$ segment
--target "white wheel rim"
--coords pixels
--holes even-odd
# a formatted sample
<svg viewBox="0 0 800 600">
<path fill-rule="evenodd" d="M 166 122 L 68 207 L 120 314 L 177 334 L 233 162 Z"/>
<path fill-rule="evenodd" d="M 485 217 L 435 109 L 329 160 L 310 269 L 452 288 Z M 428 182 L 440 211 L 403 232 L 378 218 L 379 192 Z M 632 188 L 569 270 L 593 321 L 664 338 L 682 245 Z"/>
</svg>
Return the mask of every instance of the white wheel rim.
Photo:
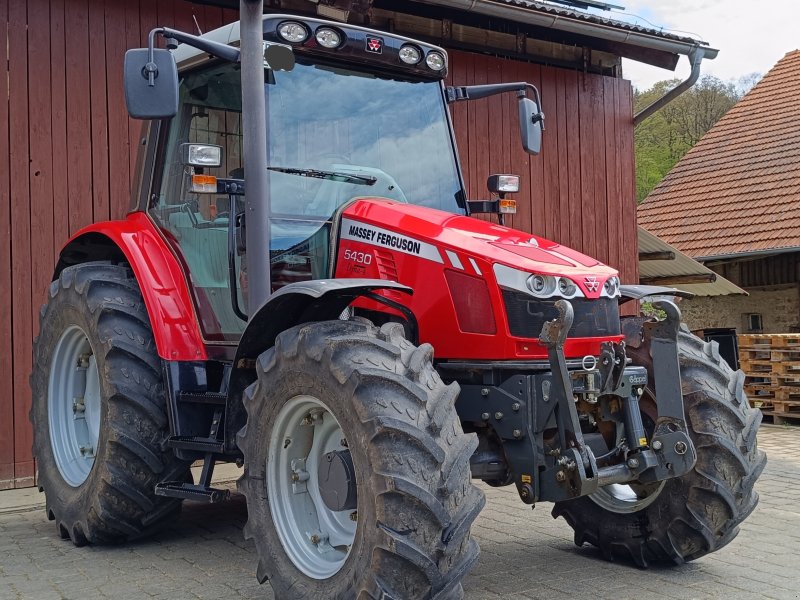
<svg viewBox="0 0 800 600">
<path fill-rule="evenodd" d="M 94 465 L 101 420 L 101 399 L 99 374 L 93 350 L 86 334 L 80 327 L 73 325 L 66 329 L 55 346 L 51 360 L 47 397 L 49 434 L 55 463 L 64 481 L 72 487 L 77 487 L 85 482 Z"/>
<path fill-rule="evenodd" d="M 662 481 L 655 484 L 638 486 L 638 491 L 628 484 L 613 484 L 599 488 L 596 492 L 587 496 L 595 503 L 605 509 L 618 514 L 630 514 L 641 510 L 651 505 L 658 497 L 666 482 Z"/>
<path fill-rule="evenodd" d="M 345 437 L 337 419 L 323 402 L 312 396 L 301 395 L 291 398 L 278 413 L 271 433 L 267 462 L 267 490 L 273 521 L 284 550 L 295 566 L 308 577 L 319 580 L 330 578 L 341 569 L 348 557 L 356 534 L 356 510 L 331 511 L 320 496 L 318 481 L 318 465 L 326 453 L 344 450 Z"/>
</svg>

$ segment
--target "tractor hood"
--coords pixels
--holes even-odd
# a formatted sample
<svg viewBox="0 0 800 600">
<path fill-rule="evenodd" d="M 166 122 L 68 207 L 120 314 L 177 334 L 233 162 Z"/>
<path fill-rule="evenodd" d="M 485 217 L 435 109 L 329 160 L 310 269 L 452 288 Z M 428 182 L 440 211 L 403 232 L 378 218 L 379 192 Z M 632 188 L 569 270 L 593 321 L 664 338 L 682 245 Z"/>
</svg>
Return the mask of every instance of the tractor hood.
<svg viewBox="0 0 800 600">
<path fill-rule="evenodd" d="M 540 237 L 482 220 L 419 206 L 372 198 L 357 199 L 343 212 L 342 238 L 359 239 L 379 245 L 386 237 L 378 235 L 378 239 L 366 240 L 363 235 L 375 236 L 374 229 L 359 231 L 357 223 L 352 231 L 353 222 L 360 222 L 394 232 L 410 241 L 404 244 L 419 242 L 420 257 L 426 258 L 425 253 L 440 252 L 446 259 L 448 253 L 466 254 L 468 259 L 508 266 L 525 272 L 570 277 L 582 288 L 587 297 L 596 297 L 596 289 L 588 290 L 583 283 L 587 277 L 594 278 L 602 284 L 608 277 L 617 275 L 617 271 L 579 252 Z"/>
</svg>

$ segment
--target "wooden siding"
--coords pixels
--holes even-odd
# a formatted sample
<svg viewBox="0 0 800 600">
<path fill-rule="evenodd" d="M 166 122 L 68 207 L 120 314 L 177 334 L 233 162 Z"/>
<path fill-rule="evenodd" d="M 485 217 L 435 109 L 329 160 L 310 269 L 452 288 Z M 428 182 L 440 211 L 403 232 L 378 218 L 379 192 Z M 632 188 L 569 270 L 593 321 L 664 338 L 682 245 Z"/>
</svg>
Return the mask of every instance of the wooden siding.
<svg viewBox="0 0 800 600">
<path fill-rule="evenodd" d="M 0 48 L 8 53 L 2 62 L 8 66 L 8 93 L 0 103 L 0 287 L 8 297 L 0 314 L 0 489 L 33 485 L 35 469 L 31 454 L 32 435 L 28 417 L 30 398 L 28 379 L 31 368 L 32 339 L 38 332 L 38 315 L 61 245 L 77 230 L 93 221 L 121 217 L 130 205 L 129 182 L 135 160 L 140 123 L 129 121 L 125 108 L 121 77 L 125 49 L 144 45 L 148 31 L 157 25 L 177 26 L 195 32 L 193 13 L 203 29 L 209 30 L 236 19 L 235 11 L 192 5 L 179 0 L 142 0 L 133 3 L 114 0 L 0 0 Z"/>
<path fill-rule="evenodd" d="M 465 85 L 528 80 L 540 89 L 546 120 L 541 154 L 531 157 L 522 151 L 519 137 L 516 95 L 510 94 L 479 101 L 458 103 L 452 106 L 454 126 L 470 199 L 487 198 L 486 179 L 490 173 L 514 173 L 522 176 L 521 192 L 517 194 L 518 212 L 505 221 L 514 228 L 529 231 L 579 250 L 620 270 L 625 283 L 638 283 L 638 247 L 635 210 L 632 105 L 632 93 L 629 81 L 457 51 L 451 53 L 450 84 Z"/>
<path fill-rule="evenodd" d="M 125 49 L 143 45 L 149 29 L 159 24 L 195 32 L 194 15 L 204 32 L 236 18 L 234 11 L 190 4 L 181 0 L 140 0 L 136 3 L 113 0 L 0 0 L 0 47 L 6 52 L 8 94 L 0 102 L 0 288 L 6 292 L 5 310 L 0 311 L 0 489 L 33 485 L 35 469 L 31 454 L 32 436 L 28 416 L 30 405 L 29 377 L 32 340 L 38 332 L 38 314 L 61 246 L 71 234 L 92 221 L 122 217 L 129 206 L 129 183 L 135 160 L 140 124 L 127 119 L 120 76 Z M 496 171 L 523 174 L 519 213 L 508 224 L 560 241 L 621 269 L 626 282 L 637 280 L 631 87 L 624 81 L 455 51 L 452 57 L 451 81 L 462 84 L 528 80 L 541 87 L 547 123 L 542 154 L 532 158 L 522 153 L 517 132 L 517 110 L 514 95 L 454 107 L 454 120 L 471 199 L 486 197 L 485 176 Z"/>
</svg>

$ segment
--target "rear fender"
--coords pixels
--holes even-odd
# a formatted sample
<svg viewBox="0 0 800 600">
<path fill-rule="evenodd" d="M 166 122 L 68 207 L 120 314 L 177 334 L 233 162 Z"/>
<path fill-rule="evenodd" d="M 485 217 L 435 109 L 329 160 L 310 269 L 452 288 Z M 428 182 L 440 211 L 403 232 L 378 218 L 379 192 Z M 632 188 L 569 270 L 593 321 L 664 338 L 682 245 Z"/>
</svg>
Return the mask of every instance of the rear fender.
<svg viewBox="0 0 800 600">
<path fill-rule="evenodd" d="M 143 212 L 133 212 L 122 220 L 96 223 L 81 230 L 71 238 L 62 250 L 54 275 L 54 279 L 58 277 L 63 269 L 72 265 L 90 261 L 102 260 L 125 261 L 130 265 L 138 283 L 150 318 L 158 354 L 163 359 L 173 361 L 190 361 L 207 360 L 207 354 L 192 300 L 181 265 L 150 219 Z"/>
<path fill-rule="evenodd" d="M 237 350 L 230 381 L 226 411 L 225 430 L 226 450 L 235 451 L 235 435 L 245 422 L 246 416 L 242 403 L 243 390 L 255 380 L 255 361 L 261 353 L 273 346 L 278 335 L 291 327 L 305 323 L 338 319 L 343 312 L 355 299 L 378 290 L 392 290 L 412 294 L 411 288 L 392 281 L 371 279 L 324 279 L 289 284 L 272 295 L 250 318 Z"/>
</svg>

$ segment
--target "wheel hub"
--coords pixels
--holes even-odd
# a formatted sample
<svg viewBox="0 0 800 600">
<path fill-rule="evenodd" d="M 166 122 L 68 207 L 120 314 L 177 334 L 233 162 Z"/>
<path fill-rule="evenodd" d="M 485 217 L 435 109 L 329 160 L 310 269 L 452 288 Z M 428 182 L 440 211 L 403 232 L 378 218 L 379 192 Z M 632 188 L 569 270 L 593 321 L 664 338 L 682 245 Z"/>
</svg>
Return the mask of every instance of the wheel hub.
<svg viewBox="0 0 800 600">
<path fill-rule="evenodd" d="M 55 346 L 51 360 L 48 388 L 48 422 L 51 445 L 56 465 L 65 483 L 76 488 L 85 482 L 94 465 L 99 437 L 101 416 L 101 400 L 99 372 L 93 350 L 86 334 L 79 326 L 73 325 L 66 329 Z"/>
<path fill-rule="evenodd" d="M 309 577 L 320 580 L 330 578 L 341 569 L 350 553 L 358 525 L 356 516 L 357 500 L 356 477 L 351 454 L 346 448 L 345 436 L 337 419 L 323 401 L 311 396 L 296 396 L 288 401 L 279 412 L 272 427 L 267 460 L 267 491 L 273 522 L 284 550 L 297 568 Z"/>
<path fill-rule="evenodd" d="M 332 511 L 354 510 L 357 506 L 357 492 L 355 470 L 349 450 L 329 452 L 325 455 L 323 460 L 319 462 L 318 475 L 320 494 L 326 506 Z"/>
</svg>

